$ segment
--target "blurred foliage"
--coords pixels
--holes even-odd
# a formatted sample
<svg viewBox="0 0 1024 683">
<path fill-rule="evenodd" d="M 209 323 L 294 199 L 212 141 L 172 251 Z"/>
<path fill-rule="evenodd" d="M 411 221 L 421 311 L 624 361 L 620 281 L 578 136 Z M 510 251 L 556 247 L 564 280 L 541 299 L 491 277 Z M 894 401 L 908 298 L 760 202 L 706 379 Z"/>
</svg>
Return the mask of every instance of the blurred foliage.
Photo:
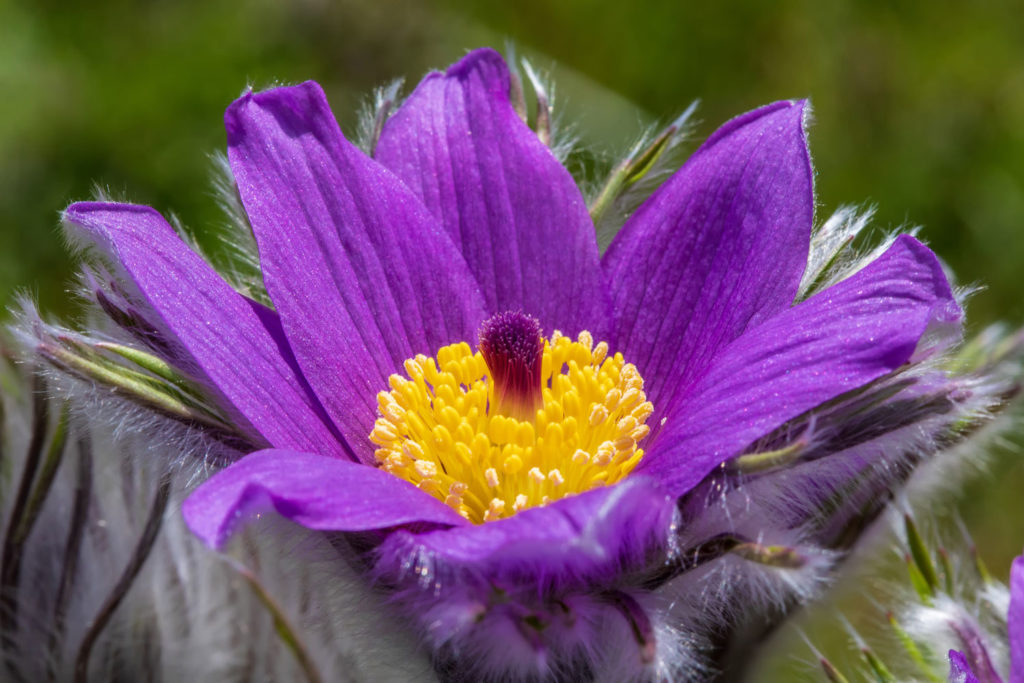
<svg viewBox="0 0 1024 683">
<path fill-rule="evenodd" d="M 552 69 L 567 114 L 582 142 L 606 157 L 625 149 L 646 124 L 669 119 L 700 97 L 698 140 L 728 118 L 772 99 L 811 96 L 817 116 L 811 132 L 821 217 L 845 203 L 876 204 L 878 228 L 925 225 L 924 236 L 951 265 L 962 282 L 989 285 L 972 299 L 971 324 L 1024 319 L 1020 278 L 1024 252 L 1024 7 L 1019 0 L 945 4 L 921 0 L 829 2 L 810 0 L 643 3 L 529 0 L 503 3 L 302 0 L 295 2 L 208 0 L 173 1 L 0 0 L 0 199 L 0 301 L 10 304 L 16 291 L 28 289 L 53 314 L 74 312 L 66 293 L 74 270 L 57 231 L 58 212 L 72 200 L 89 198 L 97 185 L 118 196 L 175 214 L 200 233 L 222 220 L 210 191 L 210 153 L 223 149 L 222 111 L 245 86 L 315 79 L 323 83 L 344 130 L 355 132 L 356 110 L 372 88 L 402 75 L 412 82 L 429 67 L 442 67 L 473 46 L 511 41 L 539 67 Z M 1005 564 L 1024 539 L 1019 493 L 1024 483 L 1019 464 L 1003 457 L 995 473 L 968 488 L 963 508 L 992 567 L 1005 577 Z"/>
<path fill-rule="evenodd" d="M 812 135 L 822 215 L 844 202 L 876 204 L 879 227 L 924 224 L 926 236 L 966 283 L 983 282 L 990 286 L 973 301 L 972 321 L 1024 317 L 1017 275 L 1024 253 L 1024 7 L 1019 0 L 989 0 L 947 8 L 928 1 L 823 3 L 810 0 L 646 3 L 641 11 L 621 2 L 523 0 L 508 3 L 304 1 L 104 2 L 53 0 L 22 2 L 0 1 L 0 88 L 7 93 L 0 107 L 0 225 L 0 295 L 6 302 L 17 287 L 31 287 L 48 310 L 64 311 L 70 265 L 55 231 L 57 212 L 71 200 L 90 197 L 95 183 L 129 199 L 177 213 L 189 226 L 202 227 L 220 219 L 209 193 L 209 153 L 224 146 L 219 119 L 226 104 L 245 86 L 316 79 L 324 83 L 344 128 L 353 131 L 357 106 L 374 85 L 448 63 L 469 47 L 512 40 L 541 67 L 553 66 L 570 115 L 585 142 L 622 150 L 645 122 L 672 117 L 696 98 L 702 98 L 700 138 L 730 116 L 776 98 L 810 96 L 818 112 Z"/>
</svg>

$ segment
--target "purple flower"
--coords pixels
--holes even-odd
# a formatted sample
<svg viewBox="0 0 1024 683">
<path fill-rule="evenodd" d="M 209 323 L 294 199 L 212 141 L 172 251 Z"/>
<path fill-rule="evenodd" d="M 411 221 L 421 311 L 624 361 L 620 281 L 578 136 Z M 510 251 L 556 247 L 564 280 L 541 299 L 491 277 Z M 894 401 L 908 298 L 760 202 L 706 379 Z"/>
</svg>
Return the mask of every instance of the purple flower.
<svg viewBox="0 0 1024 683">
<path fill-rule="evenodd" d="M 568 173 L 509 103 L 510 73 L 497 53 L 478 49 L 447 70 L 427 76 L 383 128 L 372 159 L 344 139 L 320 89 L 314 82 L 245 95 L 227 109 L 228 158 L 257 244 L 271 310 L 237 293 L 180 240 L 162 217 L 150 208 L 104 203 L 74 204 L 65 213 L 66 221 L 106 248 L 146 322 L 176 361 L 203 385 L 229 419 L 259 449 L 210 478 L 185 501 L 184 516 L 194 532 L 212 547 L 222 547 L 241 519 L 268 508 L 311 529 L 347 532 L 369 550 L 374 576 L 408 606 L 452 677 L 467 668 L 482 675 L 588 675 L 621 659 L 656 668 L 665 655 L 654 637 L 662 626 L 648 609 L 650 573 L 675 555 L 679 500 L 721 466 L 782 425 L 916 361 L 956 338 L 961 313 L 935 255 L 911 236 L 901 236 L 877 259 L 823 291 L 797 302 L 808 257 L 814 206 L 803 102 L 777 102 L 726 123 L 627 220 L 602 257 L 583 197 Z"/>
<path fill-rule="evenodd" d="M 1009 683 L 1024 683 L 1024 555 L 1016 558 L 1011 565 L 1010 580 L 1010 598 L 1006 620 L 1010 662 Z M 964 638 L 962 631 L 958 631 L 965 643 L 965 651 L 950 650 L 948 654 L 950 664 L 949 683 L 1001 683 L 1002 679 L 994 669 L 987 649 L 977 636 Z"/>
<path fill-rule="evenodd" d="M 1009 683 L 1024 683 L 1024 556 L 1019 556 L 1012 562 L 1010 578 L 1010 603 L 1007 616 L 1011 666 Z"/>
<path fill-rule="evenodd" d="M 968 662 L 964 654 L 956 650 L 950 650 L 948 654 L 950 664 L 949 683 L 979 683 L 978 678 L 974 675 Z"/>
</svg>

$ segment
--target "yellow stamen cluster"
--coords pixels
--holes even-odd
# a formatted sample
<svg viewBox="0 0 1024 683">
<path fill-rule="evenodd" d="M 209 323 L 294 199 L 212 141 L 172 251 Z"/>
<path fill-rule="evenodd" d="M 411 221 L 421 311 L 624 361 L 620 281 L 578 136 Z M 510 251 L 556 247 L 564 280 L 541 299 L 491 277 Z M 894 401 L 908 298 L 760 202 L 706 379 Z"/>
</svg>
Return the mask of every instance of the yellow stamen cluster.
<svg viewBox="0 0 1024 683">
<path fill-rule="evenodd" d="M 464 342 L 440 348 L 436 359 L 421 355 L 405 361 L 406 378 L 393 373 L 389 379 L 391 390 L 378 393 L 379 416 L 369 439 L 378 446 L 374 454 L 380 467 L 442 500 L 472 522 L 479 523 L 511 516 L 520 510 L 617 482 L 629 474 L 644 455 L 637 443 L 650 432 L 645 422 L 654 409 L 644 393 L 642 379 L 634 365 L 625 362 L 620 352 L 610 356 L 605 341 L 594 345 L 591 334 L 583 331 L 575 342 L 557 332 L 544 342 L 541 377 L 542 404 L 531 421 L 500 414 L 494 407 L 494 386 L 482 355 Z"/>
</svg>

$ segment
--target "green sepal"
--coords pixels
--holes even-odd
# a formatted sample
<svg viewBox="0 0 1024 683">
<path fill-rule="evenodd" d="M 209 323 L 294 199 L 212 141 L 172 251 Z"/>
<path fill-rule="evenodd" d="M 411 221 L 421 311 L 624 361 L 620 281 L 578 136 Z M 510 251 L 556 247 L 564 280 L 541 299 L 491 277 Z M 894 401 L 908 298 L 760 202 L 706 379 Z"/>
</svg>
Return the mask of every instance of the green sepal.
<svg viewBox="0 0 1024 683">
<path fill-rule="evenodd" d="M 672 141 L 678 130 L 675 125 L 671 125 L 663 131 L 639 154 L 630 159 L 628 164 L 623 182 L 627 186 L 634 184 L 643 178 L 651 169 Z"/>
<path fill-rule="evenodd" d="M 849 683 L 849 680 L 825 658 L 823 656 L 819 661 L 827 679 L 832 683 Z"/>
<path fill-rule="evenodd" d="M 982 582 L 987 585 L 993 582 L 992 576 L 980 555 L 976 547 L 972 547 L 970 552 L 976 569 Z"/>
<path fill-rule="evenodd" d="M 928 606 L 932 606 L 932 594 L 927 582 L 920 570 L 913 560 L 909 553 L 904 556 L 904 558 L 911 584 L 922 603 Z"/>
<path fill-rule="evenodd" d="M 906 514 L 904 518 L 906 535 L 911 557 L 927 587 L 928 596 L 933 596 L 939 591 L 939 578 L 932 558 L 911 516 Z"/>
<path fill-rule="evenodd" d="M 172 367 L 156 357 L 141 351 L 127 347 L 122 348 L 150 358 L 154 368 L 161 370 L 160 364 L 166 365 L 170 379 L 139 371 L 116 362 L 97 350 L 107 347 L 105 342 L 90 344 L 71 336 L 63 335 L 57 337 L 57 341 L 70 350 L 110 371 L 150 386 L 155 390 L 169 395 L 195 409 L 220 419 L 218 412 L 205 401 L 199 388 L 182 375 L 174 371 Z M 143 370 L 151 370 L 144 365 L 135 364 Z"/>
<path fill-rule="evenodd" d="M 176 371 L 174 367 L 162 359 L 154 355 L 135 348 L 110 342 L 98 342 L 92 345 L 96 348 L 112 352 L 133 363 L 143 369 L 153 374 L 187 390 L 193 390 L 193 384 L 183 375 Z"/>
<path fill-rule="evenodd" d="M 852 245 L 855 239 L 856 235 L 851 235 L 840 243 L 820 266 L 814 274 L 810 276 L 810 281 L 805 288 L 802 288 L 802 297 L 807 298 L 817 292 L 827 280 L 833 269 L 839 262 L 841 257 Z M 817 246 L 816 242 L 820 241 L 820 235 L 817 234 L 812 237 L 812 245 L 811 247 L 812 253 Z"/>
<path fill-rule="evenodd" d="M 739 456 L 729 463 L 730 468 L 740 473 L 749 474 L 757 473 L 772 469 L 789 464 L 797 459 L 807 445 L 807 441 L 799 440 L 780 449 L 769 451 L 751 453 Z"/>
<path fill-rule="evenodd" d="M 949 555 L 945 548 L 940 547 L 937 552 L 942 570 L 944 582 L 944 589 L 947 595 L 952 595 L 954 591 L 953 578 L 953 570 Z"/>
<path fill-rule="evenodd" d="M 228 424 L 210 412 L 183 399 L 178 389 L 162 380 L 142 375 L 128 368 L 106 361 L 99 356 L 89 357 L 81 353 L 80 344 L 75 342 L 78 353 L 67 348 L 42 342 L 37 349 L 40 355 L 56 366 L 82 378 L 109 387 L 123 396 L 183 421 L 200 423 L 228 433 L 235 432 Z"/>
<path fill-rule="evenodd" d="M 730 551 L 747 560 L 769 566 L 790 569 L 799 569 L 806 565 L 808 559 L 792 547 L 777 545 L 766 545 L 750 542 L 739 544 Z"/>
<path fill-rule="evenodd" d="M 930 681 L 934 683 L 942 683 L 943 679 L 935 674 L 928 662 L 926 655 L 909 634 L 901 626 L 893 613 L 888 613 L 887 618 L 892 629 L 909 658 L 917 667 L 920 672 Z"/>
<path fill-rule="evenodd" d="M 597 226 L 605 213 L 624 192 L 646 176 L 665 152 L 676 144 L 686 129 L 683 123 L 693 114 L 698 102 L 694 102 L 671 124 L 664 129 L 649 143 L 645 145 L 638 144 L 611 172 L 589 209 L 593 223 Z"/>
<path fill-rule="evenodd" d="M 538 137 L 544 145 L 550 147 L 552 143 L 552 105 L 542 80 L 532 67 L 529 62 L 524 59 L 522 64 L 534 92 L 536 103 L 536 117 L 534 123 L 534 129 Z"/>
<path fill-rule="evenodd" d="M 861 647 L 861 653 L 862 657 L 874 675 L 878 683 L 897 683 L 897 679 L 892 674 L 881 660 L 867 647 Z"/>
</svg>

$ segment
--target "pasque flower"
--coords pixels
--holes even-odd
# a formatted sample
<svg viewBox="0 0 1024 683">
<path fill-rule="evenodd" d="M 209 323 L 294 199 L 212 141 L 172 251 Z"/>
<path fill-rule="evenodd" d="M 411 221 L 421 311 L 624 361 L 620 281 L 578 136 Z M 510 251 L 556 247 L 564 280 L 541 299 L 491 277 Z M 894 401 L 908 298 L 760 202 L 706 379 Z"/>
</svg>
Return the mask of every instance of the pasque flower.
<svg viewBox="0 0 1024 683">
<path fill-rule="evenodd" d="M 950 683 L 977 683 L 982 682 L 997 683 L 1003 680 L 993 665 L 993 660 L 988 651 L 986 644 L 970 626 L 953 627 L 962 642 L 962 650 L 949 650 L 950 671 L 949 678 Z M 1006 635 L 1010 662 L 1008 682 L 1013 683 L 1021 683 L 1024 679 L 1024 555 L 1013 560 L 1010 573 L 1009 602 L 1005 621 L 1007 629 Z"/>
<path fill-rule="evenodd" d="M 406 606 L 436 653 L 439 672 L 454 677 L 641 676 L 664 669 L 667 652 L 657 611 L 648 608 L 654 576 L 679 555 L 678 540 L 699 484 L 786 424 L 925 359 L 958 337 L 961 312 L 935 255 L 911 236 L 900 236 L 876 259 L 810 296 L 804 296 L 814 209 L 812 171 L 805 137 L 806 102 L 785 100 L 728 121 L 630 216 L 602 256 L 584 198 L 570 175 L 509 102 L 510 73 L 497 53 L 478 49 L 447 70 L 427 76 L 382 128 L 371 157 L 344 139 L 319 86 L 313 83 L 246 94 L 227 109 L 228 160 L 256 242 L 270 309 L 238 293 L 181 240 L 161 215 L 146 207 L 106 203 L 75 203 L 64 214 L 73 231 L 105 248 L 131 307 L 106 304 L 198 383 L 254 450 L 203 483 L 184 504 L 185 521 L 202 540 L 219 549 L 246 516 L 268 509 L 311 529 L 342 532 L 363 549 L 374 578 Z"/>
</svg>

